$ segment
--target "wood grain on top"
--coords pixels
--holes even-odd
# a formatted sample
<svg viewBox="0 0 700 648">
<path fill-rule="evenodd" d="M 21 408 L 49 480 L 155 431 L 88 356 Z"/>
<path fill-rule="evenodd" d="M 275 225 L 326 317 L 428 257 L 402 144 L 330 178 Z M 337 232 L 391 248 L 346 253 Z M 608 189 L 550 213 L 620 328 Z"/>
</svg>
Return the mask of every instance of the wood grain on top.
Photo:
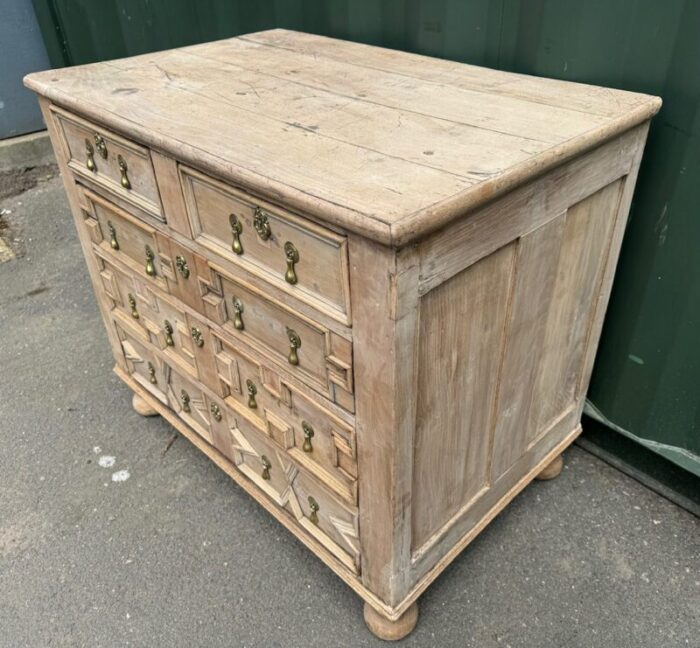
<svg viewBox="0 0 700 648">
<path fill-rule="evenodd" d="M 658 98 L 636 93 L 514 74 L 286 30 L 275 30 L 120 60 L 30 74 L 25 80 L 26 85 L 51 100 L 180 159 L 317 218 L 388 244 L 402 245 L 441 226 L 524 181 L 650 118 L 661 106 Z"/>
</svg>

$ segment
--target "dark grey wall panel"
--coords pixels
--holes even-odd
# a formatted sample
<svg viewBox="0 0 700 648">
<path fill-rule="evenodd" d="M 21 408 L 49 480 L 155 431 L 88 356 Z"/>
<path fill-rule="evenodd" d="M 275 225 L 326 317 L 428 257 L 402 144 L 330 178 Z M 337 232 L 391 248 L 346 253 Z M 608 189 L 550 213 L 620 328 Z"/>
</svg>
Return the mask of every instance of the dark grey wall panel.
<svg viewBox="0 0 700 648">
<path fill-rule="evenodd" d="M 0 67 L 0 140 L 11 137 L 39 130 L 44 128 L 37 102 L 34 94 L 25 89 L 22 83 L 23 76 L 32 71 L 41 70 L 50 67 L 48 58 L 39 29 L 31 0 L 1 0 L 0 5 L 0 49 L 2 60 Z"/>
</svg>

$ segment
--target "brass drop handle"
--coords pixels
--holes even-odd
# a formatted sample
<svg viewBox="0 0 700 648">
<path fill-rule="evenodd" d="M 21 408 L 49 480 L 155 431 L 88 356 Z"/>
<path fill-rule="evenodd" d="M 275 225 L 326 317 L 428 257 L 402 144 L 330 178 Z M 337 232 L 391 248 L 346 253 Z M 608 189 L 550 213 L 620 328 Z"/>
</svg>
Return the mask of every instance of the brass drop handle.
<svg viewBox="0 0 700 648">
<path fill-rule="evenodd" d="M 262 469 L 262 477 L 265 481 L 270 479 L 270 470 L 272 466 L 268 458 L 263 454 L 260 459 L 261 459 Z"/>
<path fill-rule="evenodd" d="M 256 207 L 254 215 L 254 227 L 261 240 L 266 241 L 271 237 L 271 229 L 268 218 L 268 214 L 259 207 Z"/>
<path fill-rule="evenodd" d="M 108 221 L 107 224 L 110 234 L 110 247 L 117 252 L 120 248 L 117 238 L 116 230 L 114 226 L 111 221 Z"/>
<path fill-rule="evenodd" d="M 234 327 L 236 330 L 243 331 L 245 327 L 242 319 L 242 315 L 244 308 L 242 301 L 239 298 L 235 297 L 233 298 L 234 320 Z"/>
<path fill-rule="evenodd" d="M 308 503 L 311 511 L 309 517 L 310 522 L 318 526 L 319 519 L 318 518 L 318 512 L 320 507 L 316 500 L 312 496 L 308 496 Z"/>
<path fill-rule="evenodd" d="M 157 384 L 156 371 L 156 370 L 153 364 L 149 361 L 148 364 L 149 379 L 152 384 Z"/>
<path fill-rule="evenodd" d="M 196 345 L 201 348 L 204 344 L 204 340 L 202 332 L 196 327 L 191 327 L 191 333 L 192 337 Z"/>
<path fill-rule="evenodd" d="M 302 446 L 302 450 L 307 453 L 311 453 L 313 450 L 312 442 L 311 440 L 314 436 L 315 433 L 313 428 L 307 421 L 302 421 L 302 428 L 304 436 L 304 441 Z"/>
<path fill-rule="evenodd" d="M 85 139 L 86 155 L 86 166 L 88 170 L 92 172 L 96 172 L 97 168 L 94 159 L 94 148 L 87 138 Z"/>
<path fill-rule="evenodd" d="M 180 399 L 182 407 L 182 411 L 186 413 L 191 413 L 190 404 L 190 397 L 187 392 L 183 389 L 180 394 Z"/>
<path fill-rule="evenodd" d="M 174 345 L 174 341 L 173 336 L 174 330 L 171 324 L 168 320 L 165 320 L 164 323 L 165 338 L 166 346 L 173 347 Z"/>
<path fill-rule="evenodd" d="M 246 382 L 248 397 L 248 407 L 252 409 L 257 409 L 257 404 L 256 400 L 257 388 L 253 381 L 247 378 Z"/>
<path fill-rule="evenodd" d="M 181 275 L 184 279 L 188 279 L 190 275 L 190 271 L 186 259 L 180 255 L 176 255 L 176 266 Z"/>
<path fill-rule="evenodd" d="M 214 419 L 219 423 L 222 419 L 222 415 L 221 411 L 219 407 L 216 403 L 212 403 L 210 406 L 210 410 Z"/>
<path fill-rule="evenodd" d="M 293 330 L 287 327 L 287 334 L 289 341 L 290 346 L 290 350 L 288 356 L 288 362 L 292 365 L 296 366 L 299 365 L 299 359 L 297 351 L 301 346 L 301 340 L 298 334 Z"/>
<path fill-rule="evenodd" d="M 129 292 L 128 297 L 128 302 L 131 309 L 131 316 L 135 319 L 139 319 L 140 315 L 137 309 L 137 304 L 135 296 Z"/>
<path fill-rule="evenodd" d="M 156 275 L 156 271 L 154 263 L 155 256 L 153 251 L 148 244 L 145 247 L 145 254 L 146 258 L 145 271 L 147 275 L 152 277 Z"/>
<path fill-rule="evenodd" d="M 108 158 L 108 152 L 105 140 L 99 133 L 95 133 L 94 136 L 95 146 L 98 152 L 104 160 Z"/>
<path fill-rule="evenodd" d="M 120 155 L 117 156 L 118 161 L 118 165 L 120 170 L 121 176 L 121 185 L 124 189 L 129 190 L 131 189 L 131 184 L 127 174 L 128 169 L 127 164 L 124 158 Z"/>
<path fill-rule="evenodd" d="M 285 279 L 288 283 L 293 285 L 297 283 L 298 279 L 295 270 L 295 264 L 299 262 L 299 252 L 291 242 L 287 241 L 284 246 L 285 257 L 287 265 L 287 269 L 285 273 Z"/>
<path fill-rule="evenodd" d="M 239 255 L 243 254 L 243 248 L 240 240 L 240 236 L 243 228 L 242 223 L 238 219 L 235 214 L 231 213 L 229 216 L 229 220 L 231 228 L 232 234 L 232 251 Z"/>
</svg>

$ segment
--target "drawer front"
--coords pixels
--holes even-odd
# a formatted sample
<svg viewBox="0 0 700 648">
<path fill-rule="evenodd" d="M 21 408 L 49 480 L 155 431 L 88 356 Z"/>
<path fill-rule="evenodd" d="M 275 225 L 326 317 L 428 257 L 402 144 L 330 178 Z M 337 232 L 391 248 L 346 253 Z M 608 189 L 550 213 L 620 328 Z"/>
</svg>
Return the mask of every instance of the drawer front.
<svg viewBox="0 0 700 648">
<path fill-rule="evenodd" d="M 191 334 L 192 325 L 187 315 L 176 301 L 167 299 L 151 291 L 143 303 L 143 307 L 138 306 L 142 315 L 144 325 L 147 329 L 152 343 L 164 353 L 173 364 L 195 376 L 199 375 L 196 352 L 197 346 Z"/>
<path fill-rule="evenodd" d="M 314 479 L 300 470 L 296 464 L 268 438 L 258 432 L 243 419 L 231 414 L 232 459 L 238 468 L 280 507 L 286 509 L 304 529 L 351 569 L 358 573 L 360 569 L 358 519 L 357 510 L 344 505 Z"/>
<path fill-rule="evenodd" d="M 169 263 L 165 273 L 172 267 L 172 275 L 169 279 L 170 290 L 172 294 L 196 311 L 201 312 L 203 308 L 202 293 L 199 283 L 199 276 L 207 276 L 208 268 L 204 259 L 193 251 L 181 245 L 173 239 L 168 239 L 168 259 Z"/>
<path fill-rule="evenodd" d="M 290 384 L 267 363 L 235 346 L 227 339 L 212 332 L 212 336 L 216 357 L 217 384 L 209 386 L 224 398 L 227 404 L 256 428 L 266 434 L 300 464 L 350 504 L 357 504 L 357 461 L 354 428 L 315 400 Z"/>
<path fill-rule="evenodd" d="M 114 320 L 114 325 L 121 343 L 122 351 L 126 361 L 127 371 L 138 383 L 164 404 L 168 405 L 167 390 L 170 369 L 166 363 L 161 360 L 147 342 L 142 340 L 125 326 Z"/>
<path fill-rule="evenodd" d="M 73 172 L 89 181 L 134 204 L 156 218 L 163 220 L 161 203 L 149 150 L 130 141 L 73 115 L 53 105 L 51 109 L 54 114 L 68 154 L 68 164 Z"/>
<path fill-rule="evenodd" d="M 171 408 L 186 423 L 208 442 L 216 447 L 228 457 L 231 452 L 231 440 L 224 414 L 223 405 L 220 401 L 205 393 L 197 383 L 171 367 L 167 389 L 168 402 Z"/>
<path fill-rule="evenodd" d="M 150 281 L 166 292 L 169 290 L 167 278 L 174 278 L 170 261 L 168 239 L 150 226 L 91 191 L 86 189 L 83 193 L 88 211 L 88 217 L 84 222 L 89 231 L 92 241 L 106 253 L 128 266 L 134 274 Z"/>
<path fill-rule="evenodd" d="M 261 291 L 228 274 L 222 269 L 209 263 L 210 279 L 204 282 L 210 292 L 204 298 L 205 315 L 228 330 L 233 339 L 241 339 L 272 359 L 282 368 L 324 394 L 349 411 L 354 411 L 352 375 L 352 344 L 350 340 L 303 316 L 281 303 L 272 300 Z"/>
<path fill-rule="evenodd" d="M 181 166 L 180 174 L 193 236 L 198 242 L 231 261 L 242 265 L 247 269 L 346 324 L 350 323 L 347 241 L 345 237 L 269 204 L 265 203 L 191 169 Z"/>
</svg>

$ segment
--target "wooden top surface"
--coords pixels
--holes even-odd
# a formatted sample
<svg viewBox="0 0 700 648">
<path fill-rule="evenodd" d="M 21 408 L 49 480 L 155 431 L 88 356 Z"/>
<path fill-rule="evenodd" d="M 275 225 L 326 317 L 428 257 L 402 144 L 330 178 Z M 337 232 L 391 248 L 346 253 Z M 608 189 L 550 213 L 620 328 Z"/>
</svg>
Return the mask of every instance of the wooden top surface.
<svg viewBox="0 0 700 648">
<path fill-rule="evenodd" d="M 119 60 L 29 74 L 24 84 L 47 98 L 193 165 L 251 189 L 254 193 L 384 243 L 404 245 L 536 175 L 652 117 L 662 104 L 659 98 L 629 92 L 515 74 L 286 30 L 272 30 L 220 41 Z"/>
</svg>

